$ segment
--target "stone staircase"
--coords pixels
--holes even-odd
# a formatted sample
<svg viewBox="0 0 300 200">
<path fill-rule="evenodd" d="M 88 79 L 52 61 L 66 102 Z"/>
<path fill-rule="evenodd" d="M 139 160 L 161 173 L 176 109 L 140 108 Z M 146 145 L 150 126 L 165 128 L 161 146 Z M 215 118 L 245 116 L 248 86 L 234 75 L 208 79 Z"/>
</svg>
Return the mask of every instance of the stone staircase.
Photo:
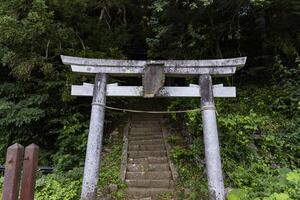
<svg viewBox="0 0 300 200">
<path fill-rule="evenodd" d="M 161 125 L 160 121 L 161 117 L 156 115 L 136 114 L 131 117 L 131 125 L 128 136 L 128 147 L 127 164 L 125 182 L 128 187 L 126 191 L 126 198 L 131 200 L 135 199 L 156 200 L 161 199 L 158 197 L 164 193 L 168 193 L 172 192 L 174 182 L 167 153 Z"/>
</svg>

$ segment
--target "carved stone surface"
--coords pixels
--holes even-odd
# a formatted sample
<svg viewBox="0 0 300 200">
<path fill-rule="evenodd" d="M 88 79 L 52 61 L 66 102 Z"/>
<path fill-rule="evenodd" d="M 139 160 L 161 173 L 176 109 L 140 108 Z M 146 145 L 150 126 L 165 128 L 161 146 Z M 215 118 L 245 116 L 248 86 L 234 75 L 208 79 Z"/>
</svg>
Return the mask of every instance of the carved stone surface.
<svg viewBox="0 0 300 200">
<path fill-rule="evenodd" d="M 144 91 L 143 92 L 143 96 L 148 98 L 156 96 L 156 95 L 160 89 L 164 84 L 165 80 L 164 69 L 164 65 L 162 64 L 147 64 L 144 70 L 143 81 L 143 87 Z"/>
</svg>

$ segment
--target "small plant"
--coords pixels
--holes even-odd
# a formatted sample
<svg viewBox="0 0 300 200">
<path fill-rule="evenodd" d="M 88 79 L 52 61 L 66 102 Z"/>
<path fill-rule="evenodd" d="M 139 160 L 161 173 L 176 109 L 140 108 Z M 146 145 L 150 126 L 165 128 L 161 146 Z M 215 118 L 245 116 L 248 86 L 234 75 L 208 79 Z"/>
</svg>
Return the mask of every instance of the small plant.
<svg viewBox="0 0 300 200">
<path fill-rule="evenodd" d="M 181 162 L 183 161 L 192 159 L 193 156 L 191 151 L 180 146 L 176 146 L 172 148 L 171 152 L 171 156 L 172 160 L 174 160 L 176 163 Z"/>
<path fill-rule="evenodd" d="M 159 195 L 160 200 L 172 200 L 174 198 L 174 194 L 171 192 L 163 192 L 160 194 Z"/>
<path fill-rule="evenodd" d="M 174 134 L 170 135 L 167 137 L 167 142 L 172 144 L 176 144 L 177 141 L 180 140 L 180 137 L 176 135 L 172 135 Z"/>
</svg>

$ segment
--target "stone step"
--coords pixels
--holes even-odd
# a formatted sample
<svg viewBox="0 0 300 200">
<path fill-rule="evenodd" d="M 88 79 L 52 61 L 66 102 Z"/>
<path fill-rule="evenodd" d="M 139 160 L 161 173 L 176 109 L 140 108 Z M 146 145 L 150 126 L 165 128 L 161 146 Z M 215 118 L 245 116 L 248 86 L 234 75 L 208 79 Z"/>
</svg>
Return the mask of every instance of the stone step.
<svg viewBox="0 0 300 200">
<path fill-rule="evenodd" d="M 174 181 L 170 180 L 170 179 L 152 180 L 136 180 L 129 179 L 125 180 L 125 184 L 126 183 L 128 187 L 137 187 L 154 188 L 172 188 L 174 185 Z"/>
<path fill-rule="evenodd" d="M 169 171 L 165 171 L 155 172 L 148 171 L 150 172 L 127 172 L 126 175 L 126 179 L 140 179 L 138 180 L 145 179 L 151 179 L 155 180 L 166 179 L 171 179 L 172 177 L 171 172 Z"/>
<path fill-rule="evenodd" d="M 161 124 L 160 120 L 143 120 L 139 119 L 141 120 L 132 120 L 131 123 L 132 128 L 133 126 L 140 127 L 144 127 L 145 125 L 148 126 L 150 125 L 155 126 L 153 125 L 158 126 L 162 125 Z M 141 126 L 142 125 L 144 126 Z"/>
<path fill-rule="evenodd" d="M 140 140 L 155 139 L 163 139 L 163 138 L 162 134 L 157 134 L 149 135 L 143 134 L 145 135 L 129 135 L 129 140 L 132 141 Z"/>
<path fill-rule="evenodd" d="M 146 158 L 150 156 L 155 157 L 160 157 L 167 156 L 167 154 L 165 150 L 161 151 L 128 151 L 128 156 L 131 158 Z"/>
<path fill-rule="evenodd" d="M 161 163 L 158 163 L 154 164 L 128 164 L 127 167 L 127 171 L 133 172 L 138 171 L 138 172 L 151 171 L 166 171 L 170 170 L 169 165 L 167 163 L 159 164 Z"/>
<path fill-rule="evenodd" d="M 129 151 L 144 151 L 159 150 L 165 150 L 165 146 L 163 145 L 157 144 L 153 144 L 155 145 L 130 145 L 128 148 Z"/>
<path fill-rule="evenodd" d="M 159 122 L 161 121 L 161 118 L 157 117 L 153 117 L 153 116 L 151 117 L 137 116 L 129 118 L 132 120 L 130 121 L 137 122 L 144 121 Z"/>
<path fill-rule="evenodd" d="M 163 136 L 162 132 L 130 132 L 129 135 L 129 137 L 137 137 L 152 136 Z"/>
<path fill-rule="evenodd" d="M 128 187 L 126 190 L 126 199 L 135 200 L 159 200 L 159 194 L 167 192 L 173 192 L 174 183 L 168 160 L 165 144 L 162 131 L 161 123 L 162 115 L 138 114 L 133 114 L 131 120 L 131 124 L 128 137 L 128 157 L 127 161 L 125 181 Z"/>
<path fill-rule="evenodd" d="M 153 200 L 157 200 L 161 199 L 160 196 L 164 193 L 169 192 L 167 193 L 172 192 L 172 190 L 167 188 L 139 188 L 131 187 L 126 189 L 126 196 L 127 198 L 132 200 L 133 199 L 138 199 L 145 198 Z"/>
<path fill-rule="evenodd" d="M 133 128 L 141 128 L 146 127 L 147 128 L 156 127 L 160 127 L 160 123 L 159 122 L 155 123 L 146 123 L 134 122 L 136 123 L 132 123 L 131 126 Z"/>
<path fill-rule="evenodd" d="M 141 128 L 133 127 L 131 128 L 131 132 L 145 132 L 150 131 L 148 132 L 153 131 L 160 131 L 161 133 L 162 130 L 160 126 L 156 126 L 158 127 L 146 127 L 148 128 L 142 127 Z"/>
<path fill-rule="evenodd" d="M 168 163 L 168 159 L 165 155 L 165 157 L 156 157 L 140 158 L 128 158 L 128 163 L 131 164 L 147 164 L 162 163 Z"/>
<path fill-rule="evenodd" d="M 161 139 L 151 139 L 147 140 L 143 140 L 133 141 L 129 141 L 129 145 L 152 145 L 157 144 L 164 145 L 164 141 Z"/>
<path fill-rule="evenodd" d="M 129 134 L 130 135 L 134 136 L 147 135 L 157 135 L 162 134 L 162 131 L 150 131 L 138 132 L 134 132 L 130 131 Z"/>
</svg>

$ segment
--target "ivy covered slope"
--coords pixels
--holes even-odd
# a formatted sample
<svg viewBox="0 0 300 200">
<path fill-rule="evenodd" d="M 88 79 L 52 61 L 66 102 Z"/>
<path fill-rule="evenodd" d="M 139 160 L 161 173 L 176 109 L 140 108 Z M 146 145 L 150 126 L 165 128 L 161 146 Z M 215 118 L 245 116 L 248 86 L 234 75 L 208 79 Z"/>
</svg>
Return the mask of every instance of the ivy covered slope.
<svg viewBox="0 0 300 200">
<path fill-rule="evenodd" d="M 81 175 L 79 171 L 83 168 L 91 99 L 82 97 L 76 98 L 70 96 L 70 85 L 85 82 L 93 82 L 93 77 L 71 73 L 69 67 L 62 65 L 59 55 L 63 54 L 77 56 L 103 58 L 136 59 L 202 59 L 247 56 L 247 65 L 232 78 L 213 81 L 238 86 L 238 98 L 217 100 L 219 125 L 226 186 L 237 190 L 233 190 L 230 198 L 251 199 L 299 199 L 299 121 L 299 90 L 300 4 L 299 0 L 213 0 L 148 0 L 144 1 L 126 0 L 2 0 L 0 6 L 0 164 L 4 163 L 6 147 L 16 142 L 26 145 L 34 142 L 41 147 L 39 164 L 54 166 L 55 173 L 37 180 L 38 195 L 42 194 L 53 199 L 78 199 Z M 176 163 L 187 167 L 182 170 L 187 173 L 182 180 L 182 186 L 205 195 L 205 189 L 201 119 L 199 114 L 189 114 L 182 118 L 193 137 L 192 149 L 175 147 Z M 105 137 L 121 121 L 124 115 L 107 111 Z M 171 107 L 181 109 L 199 106 L 199 99 L 193 100 L 171 100 Z M 140 85 L 140 79 L 119 77 L 109 80 L 120 84 Z M 116 98 L 107 100 L 109 105 L 127 107 L 129 100 Z M 172 79 L 168 82 L 173 85 L 180 85 L 198 82 L 193 79 Z M 201 172 L 201 177 L 192 176 L 194 170 Z M 122 198 L 122 192 L 118 192 L 113 198 Z M 109 173 L 109 169 L 104 167 L 103 174 Z"/>
</svg>

